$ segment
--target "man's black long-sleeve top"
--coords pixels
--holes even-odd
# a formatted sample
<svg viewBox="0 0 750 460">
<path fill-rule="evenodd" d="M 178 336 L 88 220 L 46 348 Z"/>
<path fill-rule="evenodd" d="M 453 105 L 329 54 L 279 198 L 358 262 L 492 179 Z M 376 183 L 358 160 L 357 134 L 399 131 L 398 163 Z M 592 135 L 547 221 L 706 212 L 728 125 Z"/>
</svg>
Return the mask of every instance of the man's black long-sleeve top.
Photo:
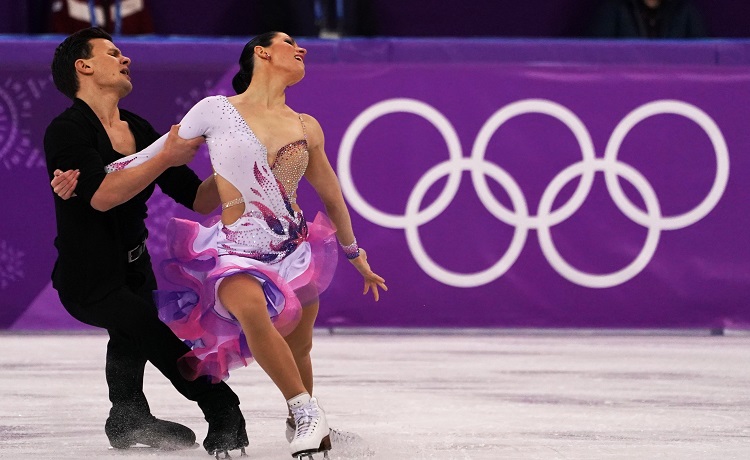
<svg viewBox="0 0 750 460">
<path fill-rule="evenodd" d="M 50 181 L 54 170 L 80 169 L 79 181 L 75 191 L 77 196 L 64 201 L 54 194 L 57 228 L 57 236 L 55 240 L 58 256 L 52 275 L 53 285 L 61 297 L 84 303 L 100 299 L 109 292 L 125 284 L 128 250 L 134 248 L 146 238 L 147 202 L 157 184 L 162 191 L 187 208 L 191 209 L 201 182 L 195 173 L 186 166 L 169 168 L 152 183 L 130 200 L 105 212 L 98 211 L 91 206 L 90 201 L 106 176 L 104 166 L 122 157 L 113 147 L 103 126 L 91 108 L 83 100 L 75 99 L 73 105 L 53 120 L 45 131 L 44 146 Z M 120 119 L 127 122 L 136 142 L 136 150 L 141 151 L 160 136 L 147 121 L 131 112 L 120 109 Z"/>
</svg>

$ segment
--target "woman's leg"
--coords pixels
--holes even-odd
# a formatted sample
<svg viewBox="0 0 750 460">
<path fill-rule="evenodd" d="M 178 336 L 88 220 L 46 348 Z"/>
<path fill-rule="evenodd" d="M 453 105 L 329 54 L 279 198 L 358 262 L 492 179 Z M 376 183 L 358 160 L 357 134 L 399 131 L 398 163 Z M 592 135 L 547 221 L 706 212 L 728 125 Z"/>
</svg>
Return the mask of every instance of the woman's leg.
<svg viewBox="0 0 750 460">
<path fill-rule="evenodd" d="M 223 279 L 218 290 L 219 299 L 226 309 L 235 316 L 240 323 L 247 340 L 249 348 L 254 358 L 279 389 L 287 400 L 306 392 L 292 353 L 284 339 L 274 327 L 268 314 L 265 297 L 259 281 L 250 275 L 244 274 L 236 274 Z"/>
<path fill-rule="evenodd" d="M 314 324 L 319 310 L 319 302 L 317 300 L 312 304 L 306 305 L 302 310 L 302 317 L 300 322 L 293 332 L 285 337 L 285 339 L 293 355 L 303 383 L 308 393 L 313 395 L 313 373 L 311 359 L 310 355 L 312 347 L 313 331 Z"/>
</svg>

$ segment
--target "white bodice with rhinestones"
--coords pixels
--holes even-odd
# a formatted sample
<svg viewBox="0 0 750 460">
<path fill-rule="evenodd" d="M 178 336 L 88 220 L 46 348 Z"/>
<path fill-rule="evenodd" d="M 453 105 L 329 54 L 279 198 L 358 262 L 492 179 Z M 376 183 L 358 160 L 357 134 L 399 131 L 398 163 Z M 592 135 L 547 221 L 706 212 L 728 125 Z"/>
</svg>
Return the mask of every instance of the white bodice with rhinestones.
<svg viewBox="0 0 750 460">
<path fill-rule="evenodd" d="M 225 96 L 211 96 L 200 101 L 188 112 L 180 123 L 179 135 L 183 138 L 205 137 L 214 171 L 228 181 L 240 192 L 245 205 L 245 211 L 240 219 L 229 225 L 222 226 L 218 244 L 220 252 L 251 257 L 271 263 L 278 261 L 290 253 L 305 239 L 307 230 L 303 215 L 292 207 L 298 183 L 305 171 L 308 160 L 306 136 L 302 125 L 303 138 L 280 149 L 272 165 L 268 165 L 268 152 L 241 115 Z M 107 166 L 108 172 L 134 166 L 141 163 L 161 150 L 166 139 L 166 135 L 139 153 L 124 158 Z"/>
</svg>

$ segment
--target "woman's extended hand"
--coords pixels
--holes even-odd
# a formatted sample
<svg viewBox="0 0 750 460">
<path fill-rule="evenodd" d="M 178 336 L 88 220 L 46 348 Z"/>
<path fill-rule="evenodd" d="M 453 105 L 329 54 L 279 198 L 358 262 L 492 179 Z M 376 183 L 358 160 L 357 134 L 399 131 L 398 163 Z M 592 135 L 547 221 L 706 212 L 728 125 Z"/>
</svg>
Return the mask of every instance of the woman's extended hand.
<svg viewBox="0 0 750 460">
<path fill-rule="evenodd" d="M 379 292 L 378 288 L 380 288 L 387 292 L 388 289 L 383 278 L 372 271 L 367 260 L 367 254 L 365 250 L 359 247 L 360 255 L 354 259 L 349 259 L 352 264 L 354 265 L 364 278 L 364 289 L 363 294 L 367 294 L 371 290 L 374 297 L 375 301 L 379 301 Z"/>
</svg>

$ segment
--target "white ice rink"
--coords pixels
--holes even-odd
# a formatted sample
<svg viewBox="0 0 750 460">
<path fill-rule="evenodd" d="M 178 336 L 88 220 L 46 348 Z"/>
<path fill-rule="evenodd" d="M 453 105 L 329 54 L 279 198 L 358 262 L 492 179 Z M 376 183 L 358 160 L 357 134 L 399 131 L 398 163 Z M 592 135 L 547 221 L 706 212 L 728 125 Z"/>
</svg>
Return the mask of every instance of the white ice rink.
<svg viewBox="0 0 750 460">
<path fill-rule="evenodd" d="M 707 332 L 612 332 L 466 331 L 460 334 L 427 334 L 321 333 L 315 339 L 316 392 L 333 427 L 360 435 L 362 440 L 333 447 L 331 459 L 565 459 L 588 460 L 617 459 L 750 459 L 750 335 L 709 336 Z M 109 409 L 103 371 L 106 336 L 95 334 L 20 335 L 0 333 L 0 458 L 29 459 L 211 459 L 202 448 L 175 452 L 161 452 L 143 447 L 120 451 L 110 449 L 102 428 Z M 285 403 L 282 397 L 257 365 L 235 371 L 227 383 L 240 395 L 251 444 L 247 451 L 251 459 L 291 459 L 284 436 Z M 155 416 L 187 424 L 203 440 L 207 426 L 196 404 L 182 398 L 153 367 L 148 366 L 145 390 Z"/>
</svg>

